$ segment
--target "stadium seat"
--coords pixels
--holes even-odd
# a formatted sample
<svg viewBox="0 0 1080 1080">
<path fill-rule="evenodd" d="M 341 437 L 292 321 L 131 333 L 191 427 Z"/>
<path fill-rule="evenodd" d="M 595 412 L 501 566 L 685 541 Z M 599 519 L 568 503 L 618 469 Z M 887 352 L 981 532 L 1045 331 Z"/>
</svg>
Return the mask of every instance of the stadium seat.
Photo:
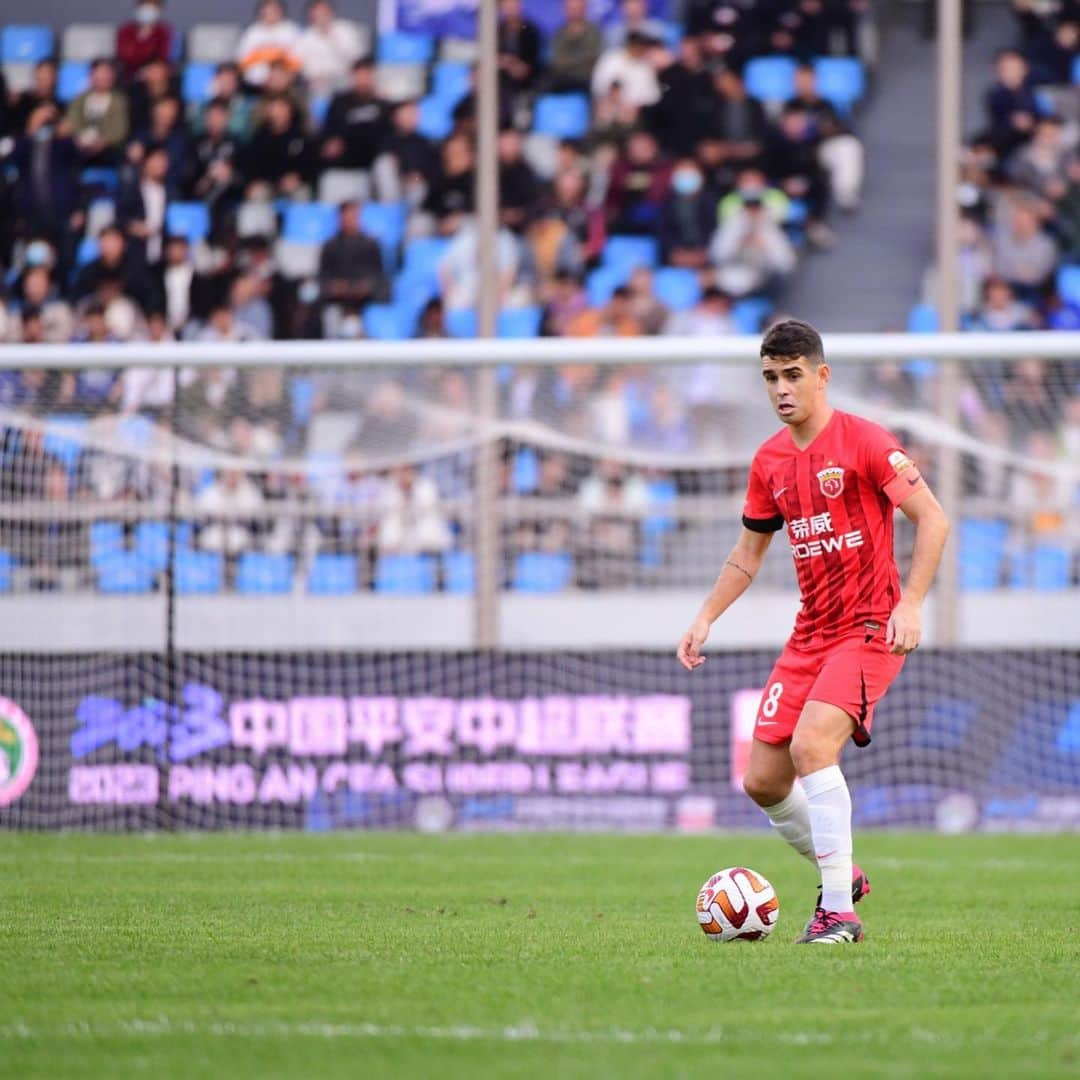
<svg viewBox="0 0 1080 1080">
<path fill-rule="evenodd" d="M 15 560 L 11 552 L 0 548 L 0 593 L 6 593 L 12 591 L 13 579 L 13 571 L 16 564 Z"/>
<path fill-rule="evenodd" d="M 1060 267 L 1057 273 L 1056 282 L 1057 291 L 1064 302 L 1075 306 L 1080 306 L 1080 265 L 1066 265 Z"/>
<path fill-rule="evenodd" d="M 671 310 L 683 310 L 694 307 L 701 297 L 701 289 L 697 275 L 692 269 L 675 267 L 664 267 L 656 272 L 654 279 L 654 296 Z"/>
<path fill-rule="evenodd" d="M 589 99 L 585 94 L 573 93 L 543 95 L 535 103 L 533 122 L 533 129 L 536 133 L 552 135 L 559 139 L 571 139 L 582 138 L 588 133 L 590 125 Z"/>
<path fill-rule="evenodd" d="M 178 550 L 176 557 L 174 575 L 176 592 L 181 595 L 216 594 L 222 592 L 224 577 L 224 559 L 220 553 L 206 551 Z"/>
<path fill-rule="evenodd" d="M 364 169 L 328 169 L 320 178 L 318 188 L 318 199 L 322 203 L 338 206 L 343 202 L 369 199 L 371 195 L 371 177 Z"/>
<path fill-rule="evenodd" d="M 642 520 L 642 541 L 640 560 L 643 565 L 654 568 L 663 564 L 663 538 L 676 529 L 678 522 L 670 511 L 665 513 L 652 513 Z M 648 489 L 650 505 L 657 508 L 673 503 L 677 497 L 677 488 L 674 480 L 667 478 L 658 478 L 649 482 Z"/>
<path fill-rule="evenodd" d="M 918 334 L 927 333 L 936 333 L 939 329 L 939 321 L 936 309 L 933 305 L 926 303 L 918 303 L 911 308 L 908 315 L 906 328 L 908 333 Z"/>
<path fill-rule="evenodd" d="M 382 256 L 385 269 L 391 272 L 397 267 L 399 251 L 405 229 L 405 204 L 395 203 L 367 202 L 362 206 L 360 214 L 360 227 L 364 233 L 379 241 L 382 251 Z"/>
<path fill-rule="evenodd" d="M 794 95 L 796 62 L 787 56 L 760 56 L 752 59 L 747 63 L 743 74 L 746 91 L 749 96 L 767 102 L 785 102 Z"/>
<path fill-rule="evenodd" d="M 313 595 L 345 595 L 355 593 L 358 588 L 357 560 L 354 556 L 338 554 L 317 554 L 312 562 L 307 579 L 307 592 Z"/>
<path fill-rule="evenodd" d="M 381 63 L 377 66 L 375 74 L 376 92 L 379 98 L 391 104 L 420 98 L 424 94 L 426 79 L 426 70 L 423 64 Z"/>
<path fill-rule="evenodd" d="M 543 312 L 539 306 L 525 306 L 505 309 L 499 312 L 497 317 L 496 332 L 497 337 L 507 339 L 527 339 L 539 336 Z"/>
<path fill-rule="evenodd" d="M 460 594 L 472 594 L 475 590 L 475 556 L 470 552 L 452 551 L 444 554 L 442 560 L 444 589 L 447 593 Z"/>
<path fill-rule="evenodd" d="M 124 531 L 123 523 L 112 521 L 95 521 L 90 524 L 89 535 L 89 562 L 95 567 L 101 565 L 126 550 Z"/>
<path fill-rule="evenodd" d="M 187 36 L 187 57 L 190 62 L 217 64 L 233 61 L 236 57 L 237 47 L 243 28 L 237 23 L 197 23 L 189 30 Z"/>
<path fill-rule="evenodd" d="M 633 270 L 639 267 L 655 268 L 659 261 L 658 243 L 652 237 L 627 235 L 612 235 L 607 240 L 603 250 L 602 261 L 603 265 L 623 272 L 627 279 Z"/>
<path fill-rule="evenodd" d="M 294 280 L 315 277 L 319 269 L 321 244 L 295 243 L 280 239 L 275 246 L 275 261 L 285 277 Z"/>
<path fill-rule="evenodd" d="M 376 340 L 406 340 L 412 337 L 415 331 L 417 310 L 406 305 L 388 304 L 371 304 L 363 311 L 363 323 L 366 336 Z"/>
<path fill-rule="evenodd" d="M 966 518 L 961 521 L 959 532 L 959 583 L 962 590 L 972 591 L 998 588 L 1000 584 L 1005 562 L 1008 525 L 1004 520 Z"/>
<path fill-rule="evenodd" d="M 396 31 L 380 34 L 377 42 L 376 57 L 379 63 L 404 64 L 428 64 L 434 55 L 434 42 L 432 37 L 426 34 Z"/>
<path fill-rule="evenodd" d="M 315 383 L 311 378 L 304 376 L 294 376 L 289 381 L 289 394 L 292 422 L 301 428 L 308 424 L 312 416 L 316 393 Z"/>
<path fill-rule="evenodd" d="M 72 23 L 64 29 L 61 39 L 61 55 L 65 61 L 90 61 L 97 58 L 111 58 L 115 55 L 116 35 L 116 26 L 109 23 Z"/>
<path fill-rule="evenodd" d="M 511 490 L 516 494 L 528 494 L 534 491 L 539 484 L 540 476 L 540 463 L 537 453 L 530 447 L 520 447 L 516 453 L 513 460 L 510 482 Z"/>
<path fill-rule="evenodd" d="M 277 215 L 274 205 L 269 202 L 253 200 L 242 203 L 237 210 L 236 225 L 238 236 L 243 237 L 259 236 L 264 237 L 275 237 L 278 230 Z"/>
<path fill-rule="evenodd" d="M 773 310 L 772 302 L 762 297 L 747 297 L 737 302 L 732 309 L 732 317 L 738 333 L 754 335 L 760 332 L 763 321 Z"/>
<path fill-rule="evenodd" d="M 88 88 L 90 70 L 89 63 L 85 61 L 66 60 L 59 65 L 57 80 L 57 97 L 60 102 L 65 103 L 69 102 Z"/>
<path fill-rule="evenodd" d="M 338 232 L 338 210 L 334 206 L 318 203 L 289 203 L 285 209 L 282 239 L 292 243 L 312 245 L 322 245 Z"/>
<path fill-rule="evenodd" d="M 64 414 L 51 416 L 42 443 L 45 452 L 58 460 L 69 472 L 73 472 L 77 466 L 84 447 L 84 434 L 89 422 L 87 416 L 76 414 L 68 415 Z"/>
<path fill-rule="evenodd" d="M 479 58 L 479 47 L 476 39 L 455 36 L 451 35 L 440 39 L 439 46 L 439 56 L 441 60 L 469 65 L 475 64 Z"/>
<path fill-rule="evenodd" d="M 96 187 L 113 194 L 119 188 L 119 173 L 117 169 L 106 167 L 91 167 L 83 170 L 80 175 L 80 184 L 85 187 Z"/>
<path fill-rule="evenodd" d="M 609 302 L 615 289 L 625 283 L 628 275 L 621 270 L 610 267 L 601 266 L 589 273 L 586 279 L 586 290 L 588 302 L 592 307 L 602 307 Z"/>
<path fill-rule="evenodd" d="M 9 94 L 17 94 L 29 90 L 33 87 L 35 65 L 28 63 L 3 63 L 2 68 L 3 76 Z"/>
<path fill-rule="evenodd" d="M 865 70 L 861 61 L 854 57 L 829 56 L 818 58 L 814 63 L 818 93 L 833 105 L 838 112 L 845 115 L 862 99 L 866 90 Z"/>
<path fill-rule="evenodd" d="M 0 62 L 34 64 L 52 56 L 54 51 L 54 40 L 52 30 L 46 25 L 12 24 L 5 26 L 0 34 Z"/>
<path fill-rule="evenodd" d="M 552 180 L 557 170 L 560 141 L 551 135 L 533 132 L 527 135 L 523 141 L 523 157 L 533 170 L 544 180 Z"/>
<path fill-rule="evenodd" d="M 438 141 L 446 139 L 453 129 L 452 106 L 446 100 L 432 96 L 422 98 L 419 104 L 419 119 L 417 129 L 420 134 L 429 139 Z"/>
<path fill-rule="evenodd" d="M 1070 586 L 1071 554 L 1068 547 L 1043 543 L 1014 555 L 1013 570 L 1010 581 L 1013 587 L 1049 591 L 1064 590 Z"/>
<path fill-rule="evenodd" d="M 253 552 L 245 552 L 240 557 L 237 568 L 236 589 L 239 594 L 285 594 L 291 592 L 293 584 L 294 556 L 287 554 L 277 554 Z"/>
<path fill-rule="evenodd" d="M 1073 84 L 1080 84 L 1080 54 L 1074 58 L 1072 66 L 1072 80 Z"/>
<path fill-rule="evenodd" d="M 202 202 L 172 202 L 167 206 L 165 221 L 167 233 L 185 237 L 192 245 L 208 237 L 210 229 L 210 217 L 207 205 Z"/>
<path fill-rule="evenodd" d="M 551 593 L 563 591 L 571 585 L 573 576 L 573 566 L 570 554 L 563 552 L 522 552 L 515 560 L 512 582 L 512 586 L 515 591 L 534 593 Z"/>
<path fill-rule="evenodd" d="M 142 521 L 137 524 L 135 529 L 133 549 L 146 564 L 156 570 L 164 570 L 168 563 L 169 549 L 169 526 L 167 521 Z"/>
<path fill-rule="evenodd" d="M 405 245 L 403 271 L 407 274 L 431 280 L 438 287 L 438 268 L 450 244 L 450 239 L 437 237 L 421 237 L 410 241 Z"/>
<path fill-rule="evenodd" d="M 322 127 L 326 119 L 332 99 L 327 95 L 320 95 L 316 96 L 312 96 L 308 104 L 308 116 L 313 126 L 318 129 Z"/>
<path fill-rule="evenodd" d="M 439 292 L 437 280 L 433 276 L 416 271 L 404 270 L 395 277 L 392 288 L 392 298 L 395 306 L 411 310 L 416 316 L 430 300 L 437 296 Z"/>
<path fill-rule="evenodd" d="M 437 99 L 446 103 L 451 109 L 471 91 L 471 69 L 469 64 L 443 60 L 434 65 L 432 84 L 432 96 Z"/>
<path fill-rule="evenodd" d="M 102 593 L 117 594 L 147 593 L 153 590 L 157 571 L 137 552 L 118 552 L 97 567 L 98 587 Z"/>
<path fill-rule="evenodd" d="M 458 308 L 445 311 L 445 326 L 450 337 L 457 338 L 476 338 L 478 333 L 478 324 L 476 310 L 472 308 Z"/>
<path fill-rule="evenodd" d="M 76 252 L 76 266 L 80 267 L 98 258 L 99 252 L 99 245 L 96 237 L 86 236 L 80 242 Z"/>
<path fill-rule="evenodd" d="M 435 591 L 436 581 L 436 567 L 432 557 L 425 555 L 397 554 L 379 556 L 376 565 L 374 586 L 377 592 L 403 595 L 408 594 L 424 594 Z"/>
<path fill-rule="evenodd" d="M 190 104 L 202 105 L 210 99 L 215 75 L 215 64 L 196 62 L 187 64 L 184 69 L 182 81 L 182 96 L 185 103 Z"/>
</svg>

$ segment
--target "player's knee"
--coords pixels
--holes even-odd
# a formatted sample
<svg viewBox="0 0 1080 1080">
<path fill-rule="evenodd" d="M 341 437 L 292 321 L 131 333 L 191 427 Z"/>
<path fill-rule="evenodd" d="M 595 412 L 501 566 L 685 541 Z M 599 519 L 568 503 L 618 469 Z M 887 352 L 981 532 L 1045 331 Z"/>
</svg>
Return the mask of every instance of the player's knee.
<svg viewBox="0 0 1080 1080">
<path fill-rule="evenodd" d="M 776 779 L 749 771 L 743 776 L 743 788 L 748 797 L 758 805 L 764 807 L 773 806 L 783 801 L 790 792 L 790 783 L 786 790 Z"/>
<path fill-rule="evenodd" d="M 802 776 L 837 763 L 837 754 L 834 741 L 823 736 L 811 728 L 801 730 L 797 727 L 790 744 L 790 753 L 798 775 Z"/>
</svg>

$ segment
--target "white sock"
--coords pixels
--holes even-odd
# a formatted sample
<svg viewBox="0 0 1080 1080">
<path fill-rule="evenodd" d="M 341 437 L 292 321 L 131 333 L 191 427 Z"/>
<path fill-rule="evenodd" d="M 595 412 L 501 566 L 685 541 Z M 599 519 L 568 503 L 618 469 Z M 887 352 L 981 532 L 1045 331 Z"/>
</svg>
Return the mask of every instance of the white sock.
<svg viewBox="0 0 1080 1080">
<path fill-rule="evenodd" d="M 802 777 L 801 781 L 807 797 L 810 823 L 816 859 L 822 878 L 822 906 L 828 911 L 847 912 L 851 910 L 852 864 L 851 807 L 850 793 L 840 767 L 833 765 Z"/>
<path fill-rule="evenodd" d="M 816 865 L 813 845 L 807 796 L 803 787 L 796 781 L 787 797 L 779 803 L 762 809 L 779 835 L 799 854 Z"/>
</svg>

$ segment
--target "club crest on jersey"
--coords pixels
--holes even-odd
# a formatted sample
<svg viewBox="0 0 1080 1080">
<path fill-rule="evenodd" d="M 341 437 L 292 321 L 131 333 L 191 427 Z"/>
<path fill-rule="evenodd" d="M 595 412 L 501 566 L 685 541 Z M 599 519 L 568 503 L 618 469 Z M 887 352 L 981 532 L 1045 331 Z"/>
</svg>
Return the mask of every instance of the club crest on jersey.
<svg viewBox="0 0 1080 1080">
<path fill-rule="evenodd" d="M 817 473 L 821 491 L 827 498 L 837 498 L 844 490 L 844 468 L 839 466 L 831 465 Z"/>
</svg>

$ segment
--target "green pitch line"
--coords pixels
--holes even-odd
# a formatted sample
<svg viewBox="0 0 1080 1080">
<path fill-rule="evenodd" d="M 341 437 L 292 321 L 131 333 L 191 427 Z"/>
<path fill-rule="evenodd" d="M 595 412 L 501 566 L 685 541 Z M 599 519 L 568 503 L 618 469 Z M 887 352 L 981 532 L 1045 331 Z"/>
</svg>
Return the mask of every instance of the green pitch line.
<svg viewBox="0 0 1080 1080">
<path fill-rule="evenodd" d="M 964 837 L 884 835 L 860 838 L 857 855 L 873 881 L 873 893 L 861 907 L 868 940 L 854 947 L 797 947 L 790 943 L 809 913 L 816 885 L 812 870 L 771 836 L 658 837 L 424 836 L 357 833 L 333 835 L 0 836 L 4 946 L 0 953 L 0 1075 L 18 1077 L 191 1076 L 492 1077 L 697 1077 L 713 1069 L 728 1077 L 1059 1077 L 1080 1075 L 1080 837 Z M 700 934 L 693 909 L 698 887 L 711 872 L 730 864 L 750 865 L 772 879 L 782 903 L 779 928 L 762 944 L 716 945 Z"/>
</svg>

